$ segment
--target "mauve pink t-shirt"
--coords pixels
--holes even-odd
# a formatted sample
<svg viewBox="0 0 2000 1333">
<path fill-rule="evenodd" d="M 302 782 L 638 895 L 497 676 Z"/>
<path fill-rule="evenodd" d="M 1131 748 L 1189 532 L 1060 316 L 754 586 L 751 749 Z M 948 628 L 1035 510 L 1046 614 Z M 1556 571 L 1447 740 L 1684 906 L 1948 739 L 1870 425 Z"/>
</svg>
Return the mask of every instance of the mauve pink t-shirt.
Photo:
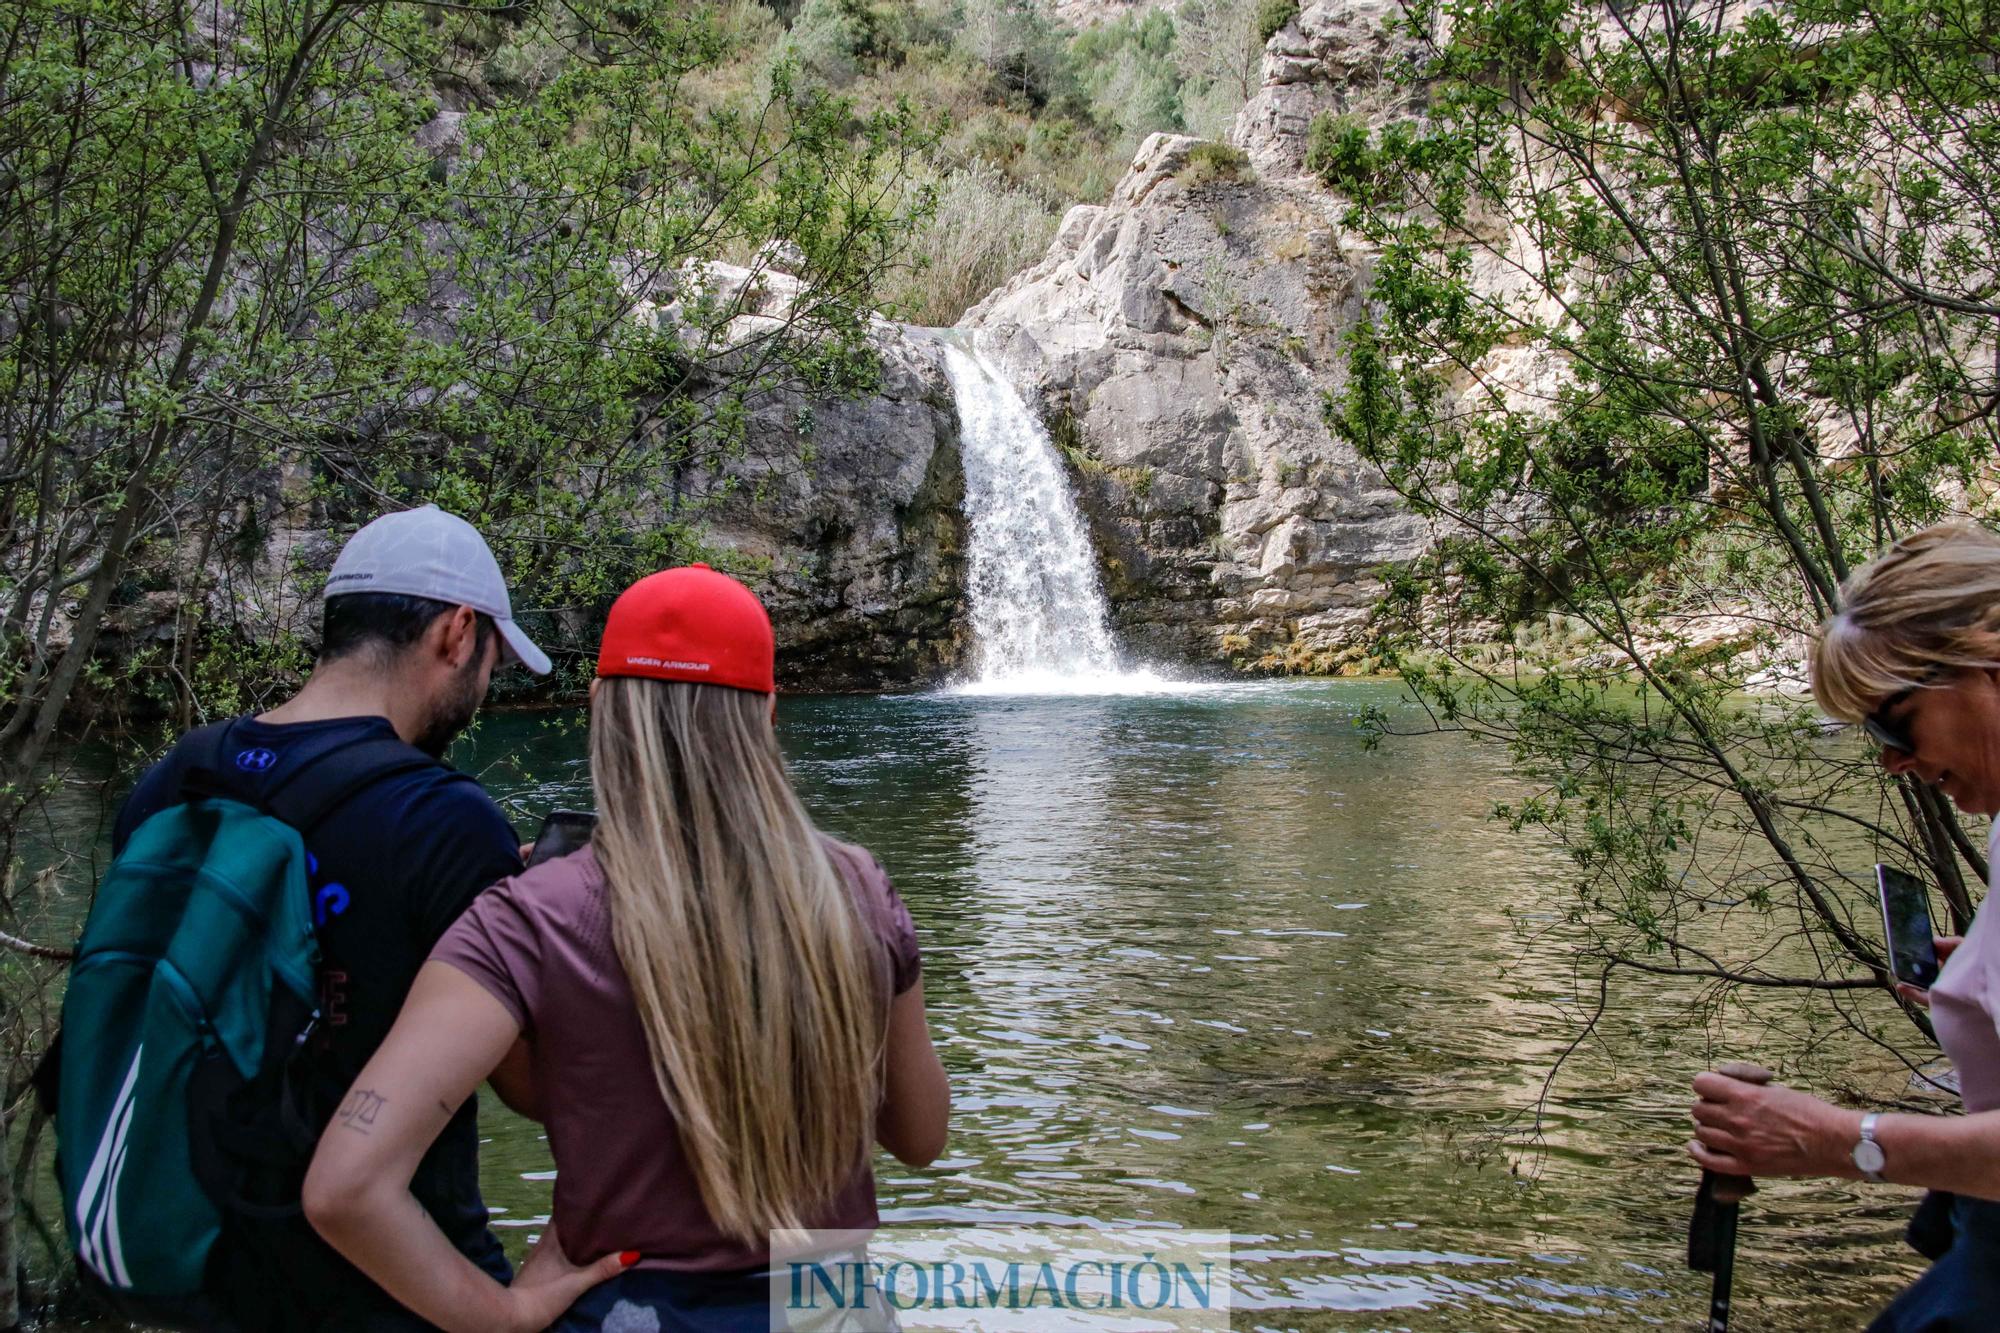
<svg viewBox="0 0 2000 1333">
<path fill-rule="evenodd" d="M 589 847 L 499 882 L 481 894 L 430 954 L 470 976 L 508 1009 L 529 1041 L 532 1069 L 557 1170 L 554 1213 L 566 1253 L 580 1263 L 613 1251 L 638 1250 L 642 1266 L 694 1271 L 727 1271 L 761 1266 L 769 1260 L 763 1247 L 749 1248 L 724 1235 L 709 1217 L 668 1107 L 655 1081 L 651 1056 L 628 981 L 612 941 L 606 881 L 594 851 Z M 880 866 L 865 850 L 828 839 L 824 843 L 874 931 L 895 995 L 917 982 L 921 961 L 909 913 Z M 872 1167 L 864 1164 L 811 1227 L 850 1229 L 872 1228 L 878 1220 Z"/>
<path fill-rule="evenodd" d="M 1932 1020 L 1938 1039 L 1958 1074 L 1962 1101 L 1968 1113 L 2000 1109 L 2000 900 L 1993 899 L 1990 888 L 1988 898 L 1979 909 L 1961 944 L 1944 964 L 1930 995 Z M 1989 841 L 1989 860 L 1995 879 L 2000 881 L 2000 861 L 1993 858 L 2000 845 L 2000 823 L 1996 823 Z"/>
</svg>

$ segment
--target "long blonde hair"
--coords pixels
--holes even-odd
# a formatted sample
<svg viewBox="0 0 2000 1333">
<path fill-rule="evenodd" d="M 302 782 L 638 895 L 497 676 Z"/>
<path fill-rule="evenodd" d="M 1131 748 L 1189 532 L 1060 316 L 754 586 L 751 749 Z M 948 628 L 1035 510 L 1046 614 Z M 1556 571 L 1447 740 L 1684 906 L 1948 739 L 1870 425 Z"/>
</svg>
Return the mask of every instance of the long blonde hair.
<svg viewBox="0 0 2000 1333">
<path fill-rule="evenodd" d="M 1978 525 L 1964 522 L 1937 525 L 1905 536 L 1880 557 L 1852 573 L 1841 588 L 1842 610 L 1826 622 L 1812 649 L 1811 672 L 1815 698 L 1830 716 L 1852 722 L 1860 720 L 1894 694 L 1934 682 L 1951 670 L 2000 667 L 2000 536 Z"/>
<path fill-rule="evenodd" d="M 591 764 L 601 818 L 592 840 L 608 880 L 612 935 L 638 1006 L 659 1087 L 673 1115 L 706 1208 L 725 1234 L 761 1249 L 769 1231 L 805 1226 L 867 1160 L 879 1093 L 887 988 L 855 902 L 786 775 L 764 695 L 717 686 L 635 678 L 604 678 L 598 684 L 591 729 Z"/>
</svg>

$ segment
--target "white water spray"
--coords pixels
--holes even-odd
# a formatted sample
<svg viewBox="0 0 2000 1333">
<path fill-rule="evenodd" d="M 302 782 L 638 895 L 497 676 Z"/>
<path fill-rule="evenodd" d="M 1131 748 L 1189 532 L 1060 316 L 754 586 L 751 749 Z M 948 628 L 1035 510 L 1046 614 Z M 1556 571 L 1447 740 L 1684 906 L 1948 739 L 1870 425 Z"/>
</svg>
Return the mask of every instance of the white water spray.
<svg viewBox="0 0 2000 1333">
<path fill-rule="evenodd" d="M 960 419 L 970 540 L 968 586 L 972 628 L 976 646 L 976 677 L 959 688 L 971 692 L 1013 694 L 1125 693 L 1175 689 L 1178 684 L 1149 673 L 1123 671 L 1109 627 L 1109 609 L 1097 575 L 1094 552 L 1051 439 L 1002 374 L 971 352 L 950 343 L 943 348 Z"/>
</svg>

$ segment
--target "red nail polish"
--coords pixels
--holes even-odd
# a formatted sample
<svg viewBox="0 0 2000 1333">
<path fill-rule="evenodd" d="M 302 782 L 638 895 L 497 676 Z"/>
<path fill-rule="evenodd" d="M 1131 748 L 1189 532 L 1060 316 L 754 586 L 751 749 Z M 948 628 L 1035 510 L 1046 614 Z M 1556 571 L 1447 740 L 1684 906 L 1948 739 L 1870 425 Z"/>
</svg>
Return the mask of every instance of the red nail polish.
<svg viewBox="0 0 2000 1333">
<path fill-rule="evenodd" d="M 619 1257 L 621 1266 L 629 1268 L 637 1263 L 641 1256 L 639 1251 L 628 1251 L 621 1252 Z"/>
</svg>

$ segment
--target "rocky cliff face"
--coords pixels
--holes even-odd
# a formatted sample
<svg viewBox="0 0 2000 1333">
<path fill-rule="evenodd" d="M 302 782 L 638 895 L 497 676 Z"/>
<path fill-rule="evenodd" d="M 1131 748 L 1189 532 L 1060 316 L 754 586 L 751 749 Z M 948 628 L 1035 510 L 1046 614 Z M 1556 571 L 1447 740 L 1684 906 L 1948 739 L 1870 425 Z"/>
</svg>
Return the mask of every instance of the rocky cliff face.
<svg viewBox="0 0 2000 1333">
<path fill-rule="evenodd" d="M 878 328 L 876 343 L 882 362 L 881 386 L 869 399 L 812 406 L 810 434 L 802 434 L 802 402 L 783 397 L 759 404 L 750 426 L 750 448 L 726 470 L 729 492 L 710 510 L 704 539 L 757 567 L 747 579 L 766 601 L 777 629 L 780 683 L 792 690 L 872 689 L 936 681 L 963 656 L 964 520 L 957 417 L 936 344 L 886 323 Z"/>
<path fill-rule="evenodd" d="M 1072 208 L 1044 260 L 988 297 L 960 323 L 1042 413 L 1066 455 L 1099 552 L 1116 627 L 1129 650 L 1154 661 L 1333 671 L 1361 658 L 1381 567 L 1415 555 L 1427 536 L 1374 471 L 1328 433 L 1322 403 L 1344 380 L 1342 337 L 1361 312 L 1371 256 L 1338 226 L 1342 203 L 1304 174 L 1305 138 L 1314 115 L 1333 110 L 1378 119 L 1407 112 L 1384 75 L 1400 51 L 1395 0 L 1316 0 L 1268 43 L 1261 90 L 1241 112 L 1234 137 L 1244 151 L 1163 134 L 1146 141 L 1107 205 Z M 818 408 L 806 465 L 799 466 L 795 403 L 770 403 L 756 414 L 751 455 L 731 469 L 739 490 L 715 511 L 711 538 L 770 571 L 755 580 L 779 621 L 783 672 L 791 688 L 861 688 L 938 679 L 965 657 L 963 480 L 954 407 L 933 343 L 883 325 L 884 385 L 872 400 Z"/>
<path fill-rule="evenodd" d="M 799 394 L 775 393 L 753 400 L 743 450 L 718 467 L 659 477 L 653 504 L 625 519 L 634 531 L 672 515 L 695 518 L 700 542 L 757 591 L 773 614 L 781 685 L 788 690 L 869 690 L 936 682 L 963 658 L 964 516 L 958 421 L 939 346 L 924 336 L 882 320 L 871 333 L 881 370 L 876 393 L 853 401 L 809 401 Z M 213 577 L 198 610 L 189 611 L 173 588 L 146 595 L 114 614 L 110 632 L 129 641 L 172 641 L 192 615 L 258 646 L 315 638 L 320 606 L 300 572 L 328 570 L 340 548 L 305 467 L 257 476 L 242 501 L 259 537 L 254 558 L 211 560 Z M 761 263 L 757 270 L 715 264 L 700 276 L 707 296 L 741 309 L 724 336 L 744 341 L 780 322 L 799 283 L 779 269 Z M 599 629 L 585 610 L 543 613 L 527 607 L 531 627 L 549 643 L 591 652 Z M 665 321 L 676 317 L 671 300 L 641 302 L 635 317 Z"/>
<path fill-rule="evenodd" d="M 743 451 L 715 472 L 662 481 L 708 500 L 698 511 L 704 543 L 727 554 L 726 563 L 756 589 L 773 615 L 781 685 L 794 690 L 877 689 L 937 680 L 962 657 L 965 518 L 957 416 L 939 345 L 929 336 L 877 319 L 870 337 L 881 371 L 875 393 L 856 400 L 813 402 L 796 393 L 769 393 L 753 403 Z M 738 312 L 721 335 L 729 347 L 754 347 L 758 338 L 781 330 L 803 286 L 789 271 L 797 256 L 768 252 L 751 268 L 721 264 L 702 265 L 642 304 L 636 317 L 668 325 L 679 319 L 679 302 L 692 299 Z"/>
<path fill-rule="evenodd" d="M 1263 177 L 1237 151 L 1183 137 L 1155 135 L 1144 144 L 1109 205 L 1073 208 L 1044 260 L 975 307 L 961 323 L 1039 404 L 1074 464 L 1079 495 L 1100 543 L 1116 624 L 1141 655 L 1326 671 L 1358 656 L 1383 565 L 1415 554 L 1425 534 L 1371 469 L 1331 436 L 1321 417 L 1324 395 L 1342 382 L 1341 337 L 1360 311 L 1368 258 L 1341 235 L 1336 202 L 1304 180 Z"/>
<path fill-rule="evenodd" d="M 1389 78 L 1392 65 L 1410 49 L 1400 27 L 1407 20 L 1400 0 L 1307 0 L 1296 17 L 1268 41 L 1263 62 L 1260 88 L 1239 113 L 1232 138 L 1247 151 L 1260 175 L 1283 178 L 1303 173 L 1308 130 L 1315 116 L 1326 113 L 1353 115 L 1372 122 L 1415 112 L 1404 89 Z"/>
</svg>

